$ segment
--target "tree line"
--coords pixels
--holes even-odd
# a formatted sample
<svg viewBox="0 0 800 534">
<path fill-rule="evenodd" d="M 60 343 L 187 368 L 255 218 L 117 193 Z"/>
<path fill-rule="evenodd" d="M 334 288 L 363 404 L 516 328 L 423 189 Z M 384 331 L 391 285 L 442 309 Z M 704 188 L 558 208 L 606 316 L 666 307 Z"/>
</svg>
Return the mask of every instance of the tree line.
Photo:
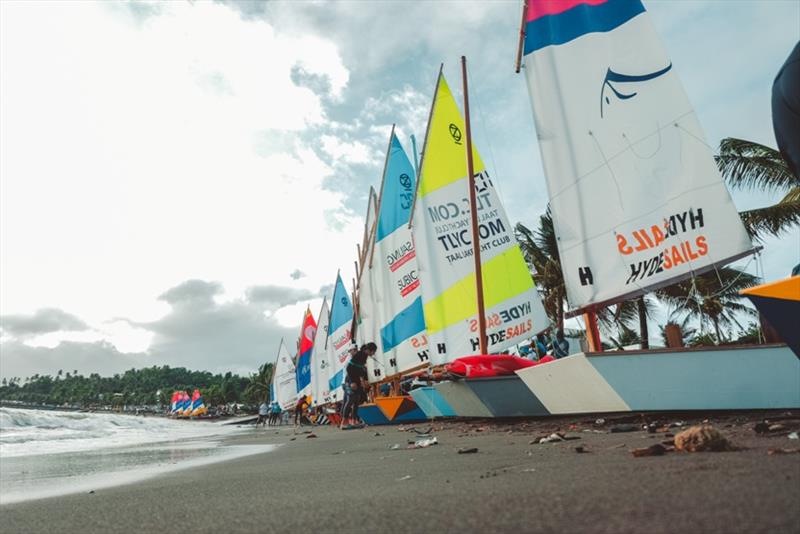
<svg viewBox="0 0 800 534">
<path fill-rule="evenodd" d="M 66 405 L 85 408 L 94 407 L 132 405 L 140 406 L 169 405 L 174 391 L 186 391 L 191 395 L 195 388 L 200 389 L 206 404 L 212 406 L 234 403 L 257 404 L 268 397 L 272 374 L 272 364 L 263 364 L 257 373 L 244 377 L 229 372 L 222 374 L 213 374 L 207 371 L 193 371 L 182 367 L 156 366 L 139 369 L 132 369 L 105 378 L 94 372 L 85 377 L 76 370 L 65 372 L 59 369 L 55 376 L 38 374 L 24 378 L 14 377 L 0 380 L 0 401 L 17 401 L 29 404 L 61 406 Z"/>
</svg>

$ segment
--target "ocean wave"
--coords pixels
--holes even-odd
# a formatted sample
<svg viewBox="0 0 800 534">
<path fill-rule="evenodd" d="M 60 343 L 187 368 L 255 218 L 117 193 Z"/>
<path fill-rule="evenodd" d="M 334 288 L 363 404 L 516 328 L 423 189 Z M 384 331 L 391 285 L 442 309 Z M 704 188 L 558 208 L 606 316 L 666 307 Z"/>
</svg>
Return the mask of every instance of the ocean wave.
<svg viewBox="0 0 800 534">
<path fill-rule="evenodd" d="M 179 440 L 228 433 L 235 430 L 231 427 L 208 422 L 178 420 L 156 417 L 146 417 L 106 413 L 90 413 L 20 409 L 1 407 L 0 412 L 0 457 L 21 456 L 90 450 L 108 447 Z"/>
</svg>

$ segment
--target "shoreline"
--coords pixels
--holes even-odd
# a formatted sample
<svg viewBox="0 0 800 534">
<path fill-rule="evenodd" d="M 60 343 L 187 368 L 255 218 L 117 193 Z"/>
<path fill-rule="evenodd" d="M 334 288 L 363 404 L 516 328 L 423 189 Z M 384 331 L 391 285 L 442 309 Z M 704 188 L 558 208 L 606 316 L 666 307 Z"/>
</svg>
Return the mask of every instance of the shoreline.
<svg viewBox="0 0 800 534">
<path fill-rule="evenodd" d="M 543 420 L 434 422 L 415 425 L 420 431 L 430 428 L 440 445 L 409 450 L 406 443 L 417 436 L 410 426 L 370 427 L 342 432 L 328 427 L 304 427 L 299 434 L 291 426 L 250 429 L 224 438 L 226 445 L 279 445 L 272 451 L 162 475 L 147 480 L 97 491 L 2 506 L 5 527 L 14 532 L 138 532 L 178 528 L 206 532 L 287 532 L 302 528 L 325 532 L 377 531 L 391 526 L 410 532 L 502 532 L 514 530 L 550 532 L 671 532 L 683 529 L 706 532 L 792 532 L 800 520 L 800 454 L 768 454 L 768 449 L 799 447 L 800 443 L 785 436 L 759 436 L 752 427 L 769 414 L 715 414 L 710 421 L 740 449 L 732 453 L 669 453 L 661 457 L 634 458 L 629 450 L 661 442 L 664 436 L 641 431 L 610 433 L 607 426 L 598 429 L 581 417 L 562 417 Z M 580 440 L 531 445 L 536 438 L 559 429 Z M 800 425 L 800 416 L 787 421 L 785 412 L 771 412 L 784 417 L 785 426 Z M 457 454 L 462 447 L 478 448 L 477 454 Z M 708 418 L 699 413 L 691 422 Z"/>
</svg>

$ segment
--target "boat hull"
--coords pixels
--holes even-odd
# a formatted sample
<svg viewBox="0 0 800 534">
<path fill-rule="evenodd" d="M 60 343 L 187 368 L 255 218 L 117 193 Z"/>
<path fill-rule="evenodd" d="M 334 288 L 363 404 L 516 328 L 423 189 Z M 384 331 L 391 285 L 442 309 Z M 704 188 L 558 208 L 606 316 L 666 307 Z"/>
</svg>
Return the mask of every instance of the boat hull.
<svg viewBox="0 0 800 534">
<path fill-rule="evenodd" d="M 469 379 L 462 381 L 478 398 L 489 411 L 492 417 L 521 417 L 544 416 L 550 415 L 550 413 L 536 396 L 517 375 Z"/>
<path fill-rule="evenodd" d="M 415 401 L 411 396 L 390 396 L 388 397 L 379 397 L 375 399 L 375 403 L 390 423 L 419 422 L 429 419 L 419 407 Z"/>
<path fill-rule="evenodd" d="M 367 425 L 387 425 L 392 423 L 384 414 L 376 404 L 370 403 L 366 403 L 360 406 L 359 405 L 358 414 L 359 418 Z"/>
<path fill-rule="evenodd" d="M 434 386 L 436 390 L 452 409 L 456 416 L 463 417 L 489 418 L 493 417 L 492 413 L 488 408 L 475 393 L 475 392 L 463 383 L 463 381 L 446 381 L 438 383 Z"/>
<path fill-rule="evenodd" d="M 456 415 L 453 409 L 436 389 L 432 385 L 411 390 L 410 394 L 428 418 L 452 417 Z"/>
<path fill-rule="evenodd" d="M 640 411 L 776 409 L 800 407 L 800 361 L 786 345 L 765 346 L 707 347 L 700 349 L 681 349 L 577 354 L 543 365 L 517 371 L 518 375 L 550 414 L 567 414 Z"/>
</svg>

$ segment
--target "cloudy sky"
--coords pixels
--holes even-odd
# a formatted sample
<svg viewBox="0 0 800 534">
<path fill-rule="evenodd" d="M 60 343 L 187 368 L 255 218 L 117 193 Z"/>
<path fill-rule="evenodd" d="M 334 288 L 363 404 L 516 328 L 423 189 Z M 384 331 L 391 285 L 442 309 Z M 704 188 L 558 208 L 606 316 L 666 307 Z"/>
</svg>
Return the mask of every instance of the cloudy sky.
<svg viewBox="0 0 800 534">
<path fill-rule="evenodd" d="M 296 338 L 302 312 L 308 304 L 316 314 L 340 267 L 349 286 L 370 184 L 377 187 L 391 124 L 396 122 L 408 150 L 410 134 L 421 142 L 439 63 L 457 93 L 460 55 L 468 56 L 476 143 L 495 176 L 511 219 L 532 225 L 547 204 L 545 187 L 524 78 L 513 73 L 521 0 L 484 2 L 190 2 L 4 2 L 0 5 L 0 377 L 69 370 L 106 373 L 153 364 L 247 373 L 276 355 L 280 337 Z M 769 103 L 771 80 L 800 36 L 800 4 L 794 0 L 736 1 L 653 0 L 646 2 L 713 147 L 726 136 L 742 137 L 774 146 Z M 783 276 L 800 260 L 800 231 L 767 242 L 761 263 L 767 280 Z M 773 200 L 763 195 L 735 194 L 739 209 L 761 206 Z"/>
</svg>

